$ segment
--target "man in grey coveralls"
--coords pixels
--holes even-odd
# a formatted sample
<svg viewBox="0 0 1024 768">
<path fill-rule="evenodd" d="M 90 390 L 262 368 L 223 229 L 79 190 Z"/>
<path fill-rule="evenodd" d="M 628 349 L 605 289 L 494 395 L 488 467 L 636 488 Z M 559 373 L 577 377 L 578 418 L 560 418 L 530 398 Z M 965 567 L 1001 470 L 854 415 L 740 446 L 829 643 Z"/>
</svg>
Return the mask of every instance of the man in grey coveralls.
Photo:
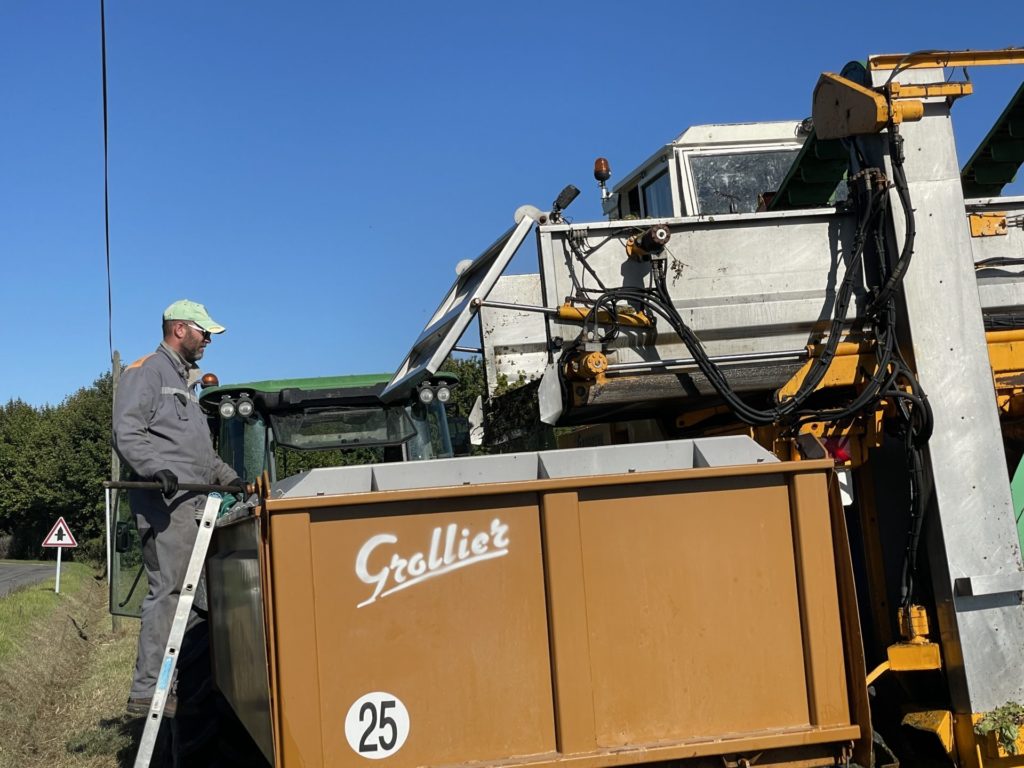
<svg viewBox="0 0 1024 768">
<path fill-rule="evenodd" d="M 197 364 L 212 336 L 226 330 L 213 320 L 201 304 L 183 299 L 172 304 L 163 312 L 163 340 L 155 352 L 129 365 L 121 375 L 114 403 L 113 428 L 115 449 L 136 479 L 158 481 L 161 490 L 132 490 L 128 498 L 142 538 L 143 560 L 150 587 L 142 606 L 141 625 L 136 666 L 128 703 L 128 712 L 145 714 L 150 706 L 184 576 L 197 533 L 196 518 L 202 514 L 206 500 L 205 495 L 178 491 L 178 483 L 236 485 L 241 493 L 244 484 L 235 471 L 218 457 L 214 449 L 206 417 L 200 408 L 194 389 L 200 375 Z M 175 699 L 168 697 L 164 715 L 174 717 Z"/>
</svg>

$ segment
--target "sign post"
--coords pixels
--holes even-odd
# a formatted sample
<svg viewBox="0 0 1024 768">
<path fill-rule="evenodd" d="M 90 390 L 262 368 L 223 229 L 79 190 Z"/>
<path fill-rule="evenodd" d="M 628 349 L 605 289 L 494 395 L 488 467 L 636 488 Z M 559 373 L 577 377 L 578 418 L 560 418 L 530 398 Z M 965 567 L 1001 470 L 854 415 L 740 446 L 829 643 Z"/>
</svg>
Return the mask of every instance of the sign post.
<svg viewBox="0 0 1024 768">
<path fill-rule="evenodd" d="M 60 581 L 61 559 L 63 548 L 77 547 L 77 543 L 72 535 L 68 526 L 63 517 L 60 517 L 42 543 L 42 547 L 53 547 L 57 548 L 57 560 L 55 586 L 55 593 L 60 593 Z"/>
</svg>

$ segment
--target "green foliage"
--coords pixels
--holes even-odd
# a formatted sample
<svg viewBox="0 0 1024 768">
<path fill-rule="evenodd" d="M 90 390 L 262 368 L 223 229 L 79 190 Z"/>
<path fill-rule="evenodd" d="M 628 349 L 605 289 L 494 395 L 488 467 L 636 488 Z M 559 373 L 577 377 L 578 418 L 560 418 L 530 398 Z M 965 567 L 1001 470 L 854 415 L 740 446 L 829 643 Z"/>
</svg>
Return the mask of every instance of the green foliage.
<svg viewBox="0 0 1024 768">
<path fill-rule="evenodd" d="M 79 545 L 74 551 L 74 556 L 75 560 L 97 567 L 105 567 L 106 559 L 106 544 L 103 534 L 86 539 L 75 537 Z"/>
<path fill-rule="evenodd" d="M 486 448 L 470 444 L 470 428 L 468 419 L 478 398 L 485 397 L 487 389 L 484 368 L 481 357 L 455 358 L 449 357 L 441 367 L 442 371 L 452 373 L 459 377 L 459 383 L 452 391 L 452 399 L 445 405 L 448 418 L 450 435 L 456 455 L 479 454 L 488 452 Z"/>
<path fill-rule="evenodd" d="M 527 381 L 524 373 L 520 371 L 515 380 L 509 380 L 508 375 L 504 373 L 498 374 L 494 395 L 497 397 L 527 385 Z"/>
<path fill-rule="evenodd" d="M 975 733 L 984 736 L 990 733 L 994 733 L 997 740 L 1009 756 L 1018 754 L 1017 749 L 1017 740 L 1021 727 L 1024 723 L 1024 706 L 1014 702 L 1007 703 L 985 714 L 983 718 L 975 725 Z"/>
<path fill-rule="evenodd" d="M 278 478 L 288 477 L 301 472 L 317 468 L 371 464 L 382 461 L 383 449 L 365 447 L 348 450 L 321 450 L 303 451 L 276 446 L 275 460 Z"/>
<path fill-rule="evenodd" d="M 531 451 L 555 448 L 554 430 L 540 421 L 538 393 L 540 381 L 535 380 L 510 388 L 502 393 L 496 393 L 489 403 L 486 413 L 485 427 L 487 444 L 499 452 Z"/>
<path fill-rule="evenodd" d="M 468 417 L 478 396 L 482 396 L 486 391 L 486 386 L 484 370 L 481 359 L 477 357 L 469 358 L 455 358 L 449 357 L 441 367 L 441 371 L 455 374 L 459 379 L 459 383 L 452 391 L 452 397 L 445 409 L 451 414 L 459 415 Z"/>
<path fill-rule="evenodd" d="M 33 407 L 19 400 L 13 400 L 0 408 L 0 535 L 10 535 L 9 556 L 19 558 L 53 555 L 40 547 L 42 540 L 57 518 L 63 516 L 80 543 L 103 535 L 104 497 L 102 482 L 109 477 L 112 391 L 111 374 L 104 374 L 89 387 L 80 389 L 58 406 Z M 71 550 L 64 554 L 74 558 L 77 553 Z"/>
<path fill-rule="evenodd" d="M 513 380 L 505 374 L 498 374 L 493 395 L 488 402 L 485 397 L 485 424 L 486 446 L 474 447 L 473 453 L 503 452 L 546 449 L 554 447 L 554 432 L 540 422 L 537 395 L 539 381 L 529 382 L 521 371 Z M 440 370 L 458 374 L 460 381 L 447 408 L 450 414 L 468 416 L 478 396 L 485 396 L 487 389 L 483 364 L 479 357 L 468 359 L 448 359 Z"/>
</svg>

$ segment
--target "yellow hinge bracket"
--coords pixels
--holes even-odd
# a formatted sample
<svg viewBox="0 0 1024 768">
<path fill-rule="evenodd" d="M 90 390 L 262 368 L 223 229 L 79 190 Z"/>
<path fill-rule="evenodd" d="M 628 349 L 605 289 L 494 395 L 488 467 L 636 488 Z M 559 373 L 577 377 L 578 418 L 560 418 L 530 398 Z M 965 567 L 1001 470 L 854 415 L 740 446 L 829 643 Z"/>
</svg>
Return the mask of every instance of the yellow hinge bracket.
<svg viewBox="0 0 1024 768">
<path fill-rule="evenodd" d="M 833 73 L 822 73 L 814 91 L 812 103 L 812 116 L 815 132 L 819 139 L 834 139 L 857 135 L 879 133 L 890 121 L 895 124 L 922 119 L 924 112 L 923 102 L 913 100 L 890 100 L 884 95 Z"/>
<path fill-rule="evenodd" d="M 973 93 L 973 85 L 968 82 L 948 82 L 925 84 L 904 84 L 894 81 L 877 91 L 832 73 L 822 73 L 814 90 L 812 112 L 814 128 L 818 139 L 833 139 L 880 132 L 891 122 L 896 125 L 919 120 L 924 116 L 924 104 L 920 99 L 944 97 L 950 101 Z"/>
</svg>

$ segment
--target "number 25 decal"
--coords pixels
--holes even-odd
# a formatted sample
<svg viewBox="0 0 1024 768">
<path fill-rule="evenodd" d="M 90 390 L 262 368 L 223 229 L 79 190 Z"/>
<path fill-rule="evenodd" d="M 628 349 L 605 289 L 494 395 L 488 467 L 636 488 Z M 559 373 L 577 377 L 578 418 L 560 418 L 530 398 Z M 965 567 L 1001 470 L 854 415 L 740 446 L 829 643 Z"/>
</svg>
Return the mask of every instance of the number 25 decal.
<svg viewBox="0 0 1024 768">
<path fill-rule="evenodd" d="M 382 759 L 390 756 L 400 750 L 408 736 L 410 725 L 408 712 L 402 701 L 392 694 L 378 691 L 365 694 L 352 704 L 346 717 L 345 730 L 347 740 L 352 749 L 358 754 L 369 759 Z"/>
</svg>

